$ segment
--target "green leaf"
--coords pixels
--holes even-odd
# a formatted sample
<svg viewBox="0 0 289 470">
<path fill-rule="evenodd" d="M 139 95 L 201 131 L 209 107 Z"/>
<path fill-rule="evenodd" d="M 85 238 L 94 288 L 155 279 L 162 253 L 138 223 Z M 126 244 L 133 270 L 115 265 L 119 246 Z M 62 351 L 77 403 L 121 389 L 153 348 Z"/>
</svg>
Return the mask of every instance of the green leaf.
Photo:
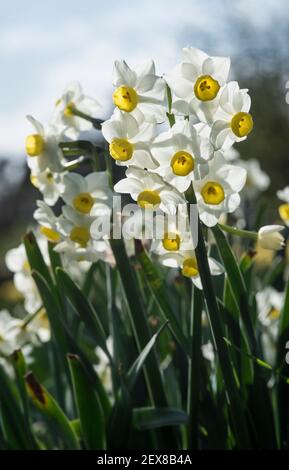
<svg viewBox="0 0 289 470">
<path fill-rule="evenodd" d="M 99 346 L 102 348 L 107 355 L 110 360 L 111 358 L 109 352 L 106 345 L 106 336 L 104 331 L 100 320 L 95 310 L 82 292 L 66 273 L 63 269 L 58 268 L 56 269 L 57 281 L 58 287 L 66 294 L 74 309 L 91 333 L 93 333 Z"/>
<path fill-rule="evenodd" d="M 80 448 L 79 447 L 76 434 L 69 420 L 54 398 L 52 396 L 37 380 L 32 372 L 28 372 L 25 377 L 28 395 L 29 395 L 37 409 L 45 416 L 49 418 L 57 427 L 61 436 L 66 444 L 67 448 L 72 450 Z"/>
<path fill-rule="evenodd" d="M 161 326 L 157 333 L 155 333 L 149 341 L 133 364 L 128 372 L 127 378 L 128 382 L 128 387 L 130 391 L 132 390 L 138 378 L 142 368 L 147 358 L 155 344 L 160 334 L 168 324 L 168 322 L 167 322 Z"/>
<path fill-rule="evenodd" d="M 12 385 L 2 367 L 0 365 L 0 398 L 1 412 L 5 439 L 13 449 L 18 450 L 22 449 L 26 450 L 35 448 L 34 443 L 31 441 L 27 424 L 19 406 L 17 396 L 14 392 Z"/>
<path fill-rule="evenodd" d="M 237 306 L 239 306 L 239 311 L 247 333 L 251 351 L 253 355 L 258 355 L 258 348 L 251 319 L 250 310 L 248 303 L 248 293 L 239 266 L 228 242 L 225 236 L 219 227 L 216 225 L 212 229 L 222 260 L 224 264 L 232 292 L 236 302 Z"/>
<path fill-rule="evenodd" d="M 162 280 L 161 280 L 155 267 L 145 250 L 140 241 L 137 241 L 136 248 L 137 258 L 142 267 L 149 287 L 155 301 L 159 308 L 164 320 L 169 320 L 169 328 L 182 349 L 189 356 L 190 350 L 187 338 L 184 336 L 179 319 L 177 319 L 175 314 L 168 304 L 165 285 Z"/>
<path fill-rule="evenodd" d="M 61 348 L 63 355 L 69 350 L 68 346 L 67 337 L 64 330 L 63 325 L 63 316 L 58 303 L 56 299 L 51 290 L 51 284 L 49 285 L 44 277 L 38 272 L 32 271 L 32 275 L 38 289 L 43 302 L 44 307 L 47 313 L 51 327 L 53 336 L 54 336 L 58 346 Z"/>
<path fill-rule="evenodd" d="M 53 281 L 48 268 L 46 265 L 40 250 L 33 232 L 28 232 L 24 237 L 24 244 L 28 260 L 31 270 L 39 273 L 45 280 L 49 286 L 53 286 Z"/>
<path fill-rule="evenodd" d="M 103 413 L 100 402 L 95 389 L 82 365 L 79 357 L 69 353 L 67 356 L 73 384 L 74 395 L 76 403 L 82 431 L 82 435 L 86 445 L 87 449 L 94 450 L 101 449 L 105 449 L 105 426 Z"/>
<path fill-rule="evenodd" d="M 198 449 L 199 418 L 200 388 L 200 383 L 202 355 L 201 347 L 202 341 L 202 326 L 201 322 L 202 320 L 203 298 L 202 293 L 198 288 L 193 288 L 192 294 L 191 315 L 190 335 L 191 345 L 191 351 L 189 363 L 188 384 L 188 401 L 187 405 L 189 417 L 188 428 L 188 449 Z"/>
<path fill-rule="evenodd" d="M 144 407 L 142 408 L 135 408 L 133 411 L 133 427 L 139 430 L 147 430 L 154 429 L 167 426 L 178 426 L 187 423 L 188 419 L 188 415 L 184 411 L 172 408 L 162 408 Z"/>
<path fill-rule="evenodd" d="M 35 450 L 38 448 L 31 426 L 30 414 L 28 402 L 27 397 L 25 381 L 24 377 L 27 372 L 27 368 L 24 356 L 20 348 L 19 350 L 15 350 L 11 356 L 11 360 L 14 370 L 17 384 L 22 404 L 22 412 L 24 416 L 26 424 L 27 429 L 27 433 L 32 446 Z"/>
</svg>

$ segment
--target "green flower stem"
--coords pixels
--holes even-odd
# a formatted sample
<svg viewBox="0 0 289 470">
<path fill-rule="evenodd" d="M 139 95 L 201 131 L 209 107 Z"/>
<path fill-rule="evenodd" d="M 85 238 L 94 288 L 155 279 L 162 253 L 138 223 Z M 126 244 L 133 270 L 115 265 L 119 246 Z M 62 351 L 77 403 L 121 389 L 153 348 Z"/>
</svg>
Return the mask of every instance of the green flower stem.
<svg viewBox="0 0 289 470">
<path fill-rule="evenodd" d="M 213 285 L 208 261 L 207 252 L 203 235 L 203 231 L 200 219 L 198 218 L 198 244 L 195 251 L 199 272 L 203 288 L 204 297 L 206 302 L 208 317 L 212 333 L 219 359 L 224 382 L 229 402 L 229 407 L 231 414 L 238 447 L 242 449 L 246 449 L 250 448 L 249 439 L 245 418 L 244 409 L 242 405 L 237 383 L 234 374 L 227 346 L 224 341 L 224 329 Z M 196 199 L 192 188 L 187 194 L 188 203 L 196 204 Z"/>
<path fill-rule="evenodd" d="M 92 123 L 93 127 L 98 130 L 101 130 L 101 125 L 104 121 L 100 119 L 94 118 L 82 112 L 81 111 L 74 107 L 69 107 L 70 110 L 72 114 L 88 121 Z"/>
<path fill-rule="evenodd" d="M 192 290 L 191 309 L 190 340 L 191 344 L 191 358 L 189 359 L 188 384 L 187 411 L 189 415 L 189 420 L 187 429 L 188 431 L 188 449 L 198 449 L 199 415 L 200 386 L 201 366 L 202 354 L 201 350 L 202 338 L 202 317 L 203 299 L 202 292 L 194 286 Z"/>
<path fill-rule="evenodd" d="M 258 237 L 258 233 L 253 231 L 242 230 L 235 227 L 227 226 L 229 225 L 221 224 L 219 223 L 218 225 L 222 230 L 235 236 L 237 236 L 250 239 L 256 241 L 257 241 Z"/>
<path fill-rule="evenodd" d="M 172 96 L 171 91 L 168 85 L 166 87 L 167 94 L 168 110 L 167 115 L 170 126 L 171 128 L 175 123 L 175 117 L 173 113 L 171 112 L 172 104 Z"/>
</svg>

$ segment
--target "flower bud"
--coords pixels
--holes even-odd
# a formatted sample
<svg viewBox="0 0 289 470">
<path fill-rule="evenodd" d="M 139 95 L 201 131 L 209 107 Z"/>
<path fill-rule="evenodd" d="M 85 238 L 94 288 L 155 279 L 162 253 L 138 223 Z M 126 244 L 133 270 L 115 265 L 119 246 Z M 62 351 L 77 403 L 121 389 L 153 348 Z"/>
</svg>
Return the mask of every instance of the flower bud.
<svg viewBox="0 0 289 470">
<path fill-rule="evenodd" d="M 279 225 L 266 225 L 268 226 L 261 227 L 259 231 L 258 232 L 258 241 L 260 246 L 265 249 L 273 250 L 277 250 L 281 249 L 284 245 L 284 237 L 279 232 L 284 229 L 284 227 Z"/>
</svg>

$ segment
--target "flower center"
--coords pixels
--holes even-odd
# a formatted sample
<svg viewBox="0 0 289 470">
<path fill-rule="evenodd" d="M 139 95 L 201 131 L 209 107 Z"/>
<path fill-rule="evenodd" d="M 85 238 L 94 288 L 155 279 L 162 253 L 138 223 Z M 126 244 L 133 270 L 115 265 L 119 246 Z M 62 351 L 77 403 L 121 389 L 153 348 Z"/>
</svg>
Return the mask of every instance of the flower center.
<svg viewBox="0 0 289 470">
<path fill-rule="evenodd" d="M 151 209 L 153 209 L 160 204 L 161 200 L 161 199 L 157 191 L 151 190 L 143 190 L 138 196 L 137 201 L 138 205 L 142 208 Z"/>
<path fill-rule="evenodd" d="M 131 87 L 123 86 L 121 86 L 115 90 L 113 94 L 113 101 L 116 106 L 123 111 L 128 112 L 130 112 L 134 110 L 137 105 L 138 101 L 138 96 L 135 90 Z"/>
<path fill-rule="evenodd" d="M 181 151 L 176 152 L 172 158 L 171 163 L 171 167 L 174 174 L 178 176 L 185 176 L 189 174 L 190 172 L 194 170 L 194 160 L 191 154 L 185 151 L 181 150 Z"/>
<path fill-rule="evenodd" d="M 118 138 L 114 138 L 111 142 L 109 146 L 110 155 L 116 160 L 119 161 L 125 161 L 130 160 L 133 154 L 133 149 L 134 151 L 133 145 L 128 141 L 124 139 Z"/>
<path fill-rule="evenodd" d="M 67 106 L 65 108 L 63 112 L 64 116 L 68 118 L 72 117 L 74 116 L 73 109 L 74 107 L 75 109 L 75 104 L 73 102 L 69 102 Z"/>
<path fill-rule="evenodd" d="M 223 188 L 222 185 L 217 182 L 212 181 L 208 181 L 203 187 L 201 190 L 201 194 L 205 203 L 207 204 L 216 205 L 220 204 L 225 198 L 225 193 Z"/>
<path fill-rule="evenodd" d="M 283 204 L 279 206 L 279 214 L 282 219 L 284 222 L 288 222 L 289 220 L 289 204 L 287 203 L 288 204 Z"/>
<path fill-rule="evenodd" d="M 71 230 L 70 234 L 70 238 L 73 242 L 77 243 L 82 247 L 86 247 L 88 242 L 90 239 L 90 234 L 87 228 L 85 227 L 75 227 Z"/>
<path fill-rule="evenodd" d="M 180 237 L 178 234 L 170 232 L 166 232 L 162 241 L 162 244 L 165 250 L 170 251 L 178 251 L 180 247 L 180 241 L 181 243 Z"/>
<path fill-rule="evenodd" d="M 48 183 L 52 183 L 54 181 L 54 177 L 52 173 L 49 171 L 47 171 L 46 174 L 46 178 Z"/>
<path fill-rule="evenodd" d="M 186 277 L 194 277 L 198 275 L 199 273 L 197 262 L 195 258 L 193 257 L 189 257 L 184 260 L 182 270 L 182 274 Z"/>
<path fill-rule="evenodd" d="M 269 318 L 273 320 L 275 320 L 279 318 L 280 316 L 280 310 L 273 308 L 272 308 L 268 315 Z"/>
<path fill-rule="evenodd" d="M 54 243 L 58 243 L 60 240 L 60 236 L 58 232 L 48 227 L 42 226 L 40 226 L 40 231 L 50 242 Z"/>
<path fill-rule="evenodd" d="M 213 79 L 210 75 L 203 75 L 198 78 L 194 86 L 194 91 L 197 98 L 202 101 L 209 101 L 214 99 L 217 95 L 219 91 L 220 87 L 220 86 L 217 80 Z"/>
<path fill-rule="evenodd" d="M 26 147 L 26 153 L 31 157 L 39 156 L 42 152 L 43 152 L 45 143 L 43 137 L 39 134 L 33 134 L 28 136 L 27 135 L 25 147 Z"/>
<path fill-rule="evenodd" d="M 244 137 L 248 135 L 252 130 L 253 126 L 253 120 L 251 114 L 243 112 L 238 112 L 240 113 L 235 114 L 232 119 L 231 122 L 231 128 L 234 134 L 238 137 Z"/>
<path fill-rule="evenodd" d="M 90 193 L 84 192 L 83 193 L 79 193 L 73 200 L 73 207 L 78 211 L 85 214 L 89 214 L 94 203 L 94 200 Z"/>
<path fill-rule="evenodd" d="M 33 186 L 37 188 L 38 186 L 38 180 L 37 176 L 33 175 L 30 175 L 30 181 Z"/>
</svg>

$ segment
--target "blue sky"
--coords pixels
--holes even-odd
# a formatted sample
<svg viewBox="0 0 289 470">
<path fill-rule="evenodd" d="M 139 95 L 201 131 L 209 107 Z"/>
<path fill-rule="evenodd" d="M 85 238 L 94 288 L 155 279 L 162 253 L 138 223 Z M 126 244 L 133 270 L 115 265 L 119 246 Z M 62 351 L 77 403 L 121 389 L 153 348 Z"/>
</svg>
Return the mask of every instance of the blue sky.
<svg viewBox="0 0 289 470">
<path fill-rule="evenodd" d="M 151 57 L 155 59 L 158 72 L 162 73 L 179 61 L 181 47 L 189 44 L 206 49 L 209 53 L 226 55 L 233 53 L 234 44 L 230 41 L 229 33 L 230 19 L 234 15 L 243 16 L 256 29 L 275 27 L 279 19 L 289 16 L 288 0 L 239 0 L 235 2 L 227 0 L 154 0 L 139 1 L 89 0 L 50 0 L 46 2 L 31 0 L 11 0 L 2 2 L 0 24 L 0 155 L 10 155 L 16 158 L 23 158 L 23 140 L 30 129 L 25 120 L 25 114 L 31 114 L 43 121 L 48 118 L 55 102 L 67 82 L 74 79 L 81 81 L 86 92 L 103 104 L 103 118 L 107 114 L 110 104 L 113 59 L 125 58 L 129 63 L 133 64 Z"/>
</svg>

